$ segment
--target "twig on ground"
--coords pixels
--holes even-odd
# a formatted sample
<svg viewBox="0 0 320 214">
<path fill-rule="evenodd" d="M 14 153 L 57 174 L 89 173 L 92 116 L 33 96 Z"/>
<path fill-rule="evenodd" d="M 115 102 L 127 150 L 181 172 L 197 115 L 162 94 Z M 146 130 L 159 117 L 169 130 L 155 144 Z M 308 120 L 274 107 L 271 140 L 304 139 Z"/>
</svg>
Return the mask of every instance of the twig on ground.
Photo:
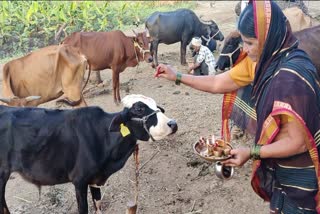
<svg viewBox="0 0 320 214">
<path fill-rule="evenodd" d="M 201 208 L 200 210 L 198 210 L 186 213 L 184 214 L 198 214 L 202 213 L 202 212 Z"/>
<path fill-rule="evenodd" d="M 179 190 L 181 190 L 181 188 L 178 183 L 176 184 Z"/>
<path fill-rule="evenodd" d="M 140 166 L 139 171 L 141 171 L 145 165 L 149 162 L 159 153 L 160 153 L 160 152 L 159 148 L 158 151 L 157 151 L 146 161 Z"/>
<path fill-rule="evenodd" d="M 194 200 L 191 210 L 191 212 L 193 212 L 195 207 L 196 200 Z"/>
<path fill-rule="evenodd" d="M 201 176 L 197 176 L 197 177 L 191 179 L 191 181 L 193 181 L 197 180 L 201 178 Z"/>
<path fill-rule="evenodd" d="M 135 184 L 137 182 L 130 179 L 128 179 L 131 183 Z"/>
<path fill-rule="evenodd" d="M 17 196 L 13 196 L 13 197 L 18 199 L 27 203 L 33 203 L 33 202 L 23 198 Z"/>
</svg>

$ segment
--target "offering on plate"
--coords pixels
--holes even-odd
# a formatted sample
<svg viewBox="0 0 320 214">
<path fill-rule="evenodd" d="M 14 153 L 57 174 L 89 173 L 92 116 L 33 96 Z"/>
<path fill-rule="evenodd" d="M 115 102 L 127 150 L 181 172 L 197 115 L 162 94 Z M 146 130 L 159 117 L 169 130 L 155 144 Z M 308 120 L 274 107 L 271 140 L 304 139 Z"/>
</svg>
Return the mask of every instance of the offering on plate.
<svg viewBox="0 0 320 214">
<path fill-rule="evenodd" d="M 223 140 L 219 139 L 215 139 L 214 135 L 211 136 L 209 136 L 206 140 L 204 137 L 200 137 L 200 139 L 198 143 L 198 149 L 196 149 L 201 156 L 208 158 L 226 158 L 230 156 L 230 152 L 232 147 L 227 143 Z"/>
</svg>

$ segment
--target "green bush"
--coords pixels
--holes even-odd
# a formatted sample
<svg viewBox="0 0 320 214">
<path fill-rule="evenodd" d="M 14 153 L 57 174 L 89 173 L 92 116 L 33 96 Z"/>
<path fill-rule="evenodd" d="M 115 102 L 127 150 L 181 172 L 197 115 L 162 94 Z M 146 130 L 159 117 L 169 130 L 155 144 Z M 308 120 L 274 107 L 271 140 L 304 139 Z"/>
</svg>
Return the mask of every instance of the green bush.
<svg viewBox="0 0 320 214">
<path fill-rule="evenodd" d="M 196 3 L 182 1 L 176 2 L 174 6 L 170 5 L 157 7 L 155 1 L 136 1 L 132 2 L 126 1 L 109 1 L 105 2 L 99 1 L 0 1 L 0 58 L 2 59 L 17 55 L 21 55 L 34 49 L 54 44 L 58 44 L 63 37 L 77 31 L 108 31 L 117 29 L 124 30 L 130 28 L 134 28 L 133 23 L 143 24 L 146 18 L 155 11 L 168 11 L 180 8 L 190 8 Z M 60 37 L 55 39 L 56 34 L 61 30 Z"/>
</svg>

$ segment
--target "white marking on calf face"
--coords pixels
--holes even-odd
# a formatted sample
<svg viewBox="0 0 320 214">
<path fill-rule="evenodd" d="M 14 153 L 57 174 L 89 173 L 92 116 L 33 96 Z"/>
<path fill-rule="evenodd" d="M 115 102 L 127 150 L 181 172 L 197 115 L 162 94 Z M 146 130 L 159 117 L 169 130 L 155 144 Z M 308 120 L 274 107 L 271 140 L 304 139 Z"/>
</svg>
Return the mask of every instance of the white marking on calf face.
<svg viewBox="0 0 320 214">
<path fill-rule="evenodd" d="M 156 126 L 151 126 L 149 130 L 150 134 L 152 135 L 155 140 L 160 140 L 171 134 L 173 130 L 172 129 L 168 124 L 168 122 L 172 119 L 170 119 L 161 112 L 158 112 L 157 114 L 157 118 L 158 122 Z M 151 140 L 150 138 L 149 140 Z"/>
<path fill-rule="evenodd" d="M 122 100 L 122 104 L 123 102 L 124 107 L 131 108 L 133 104 L 140 101 L 144 103 L 149 106 L 149 108 L 153 109 L 154 110 L 158 110 L 156 102 L 151 98 L 147 97 L 143 95 L 137 94 L 126 95 Z"/>
<path fill-rule="evenodd" d="M 158 121 L 156 126 L 150 126 L 149 131 L 152 136 L 155 140 L 160 140 L 171 134 L 173 130 L 172 129 L 168 124 L 172 119 L 170 119 L 164 114 L 160 111 L 156 113 L 157 118 L 157 122 Z M 139 102 L 139 101 L 144 103 L 150 108 L 155 111 L 159 110 L 155 101 L 151 98 L 142 95 L 136 94 L 132 94 L 124 97 L 122 100 L 124 107 L 131 108 L 134 103 Z M 151 141 L 151 138 L 148 140 Z"/>
</svg>

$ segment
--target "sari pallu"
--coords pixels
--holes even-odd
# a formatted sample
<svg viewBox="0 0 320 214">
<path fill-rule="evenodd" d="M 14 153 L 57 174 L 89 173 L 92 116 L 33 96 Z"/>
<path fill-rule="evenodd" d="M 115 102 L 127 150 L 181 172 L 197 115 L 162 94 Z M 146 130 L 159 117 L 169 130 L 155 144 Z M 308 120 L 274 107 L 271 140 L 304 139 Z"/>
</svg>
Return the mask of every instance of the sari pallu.
<svg viewBox="0 0 320 214">
<path fill-rule="evenodd" d="M 257 112 L 259 116 L 258 121 L 258 130 L 260 134 L 257 144 L 264 145 L 272 143 L 279 131 L 282 123 L 295 120 L 300 125 L 305 134 L 305 141 L 307 145 L 308 152 L 311 158 L 313 164 L 317 183 L 313 184 L 318 187 L 320 186 L 319 161 L 320 127 L 320 91 L 318 79 L 315 68 L 306 54 L 302 50 L 294 49 L 281 57 L 279 67 L 264 85 L 263 90 L 257 103 Z M 252 186 L 256 193 L 266 201 L 270 201 L 273 196 L 274 186 L 277 181 L 274 164 L 275 160 L 261 160 L 253 162 L 253 167 Z M 299 207 L 311 209 L 315 209 L 320 213 L 320 198 L 319 187 L 314 198 L 310 198 L 310 203 L 305 202 L 305 193 L 297 190 L 302 189 L 309 191 L 307 187 L 301 182 L 297 187 L 296 191 L 293 189 L 291 194 L 297 196 L 297 199 L 292 201 Z M 304 180 L 303 174 L 295 176 L 302 181 Z M 316 207 L 309 207 L 313 204 L 316 204 Z M 311 203 L 313 199 L 316 203 Z M 298 198 L 300 193 L 301 199 Z"/>
<path fill-rule="evenodd" d="M 248 85 L 238 90 L 235 98 L 233 108 L 230 116 L 230 120 L 237 126 L 241 129 L 244 130 L 251 135 L 254 136 L 254 135 L 256 131 L 256 114 L 255 110 L 254 103 L 251 98 L 252 86 L 253 85 Z"/>
<path fill-rule="evenodd" d="M 221 138 L 226 140 L 227 142 L 231 142 L 231 137 L 229 125 L 229 120 L 232 120 L 237 125 L 241 128 L 245 129 L 249 126 L 247 126 L 248 122 L 247 121 L 250 121 L 250 119 L 255 121 L 256 116 L 255 112 L 253 109 L 253 113 L 248 116 L 246 114 L 246 110 L 245 112 L 244 108 L 251 104 L 244 103 L 242 102 L 242 98 L 238 96 L 242 93 L 242 89 L 241 89 L 230 92 L 224 93 L 222 107 L 222 121 Z M 234 65 L 235 66 L 247 56 L 247 54 L 241 51 L 239 56 Z M 251 93 L 251 88 L 249 92 L 248 90 L 245 94 L 249 96 Z M 255 130 L 255 125 L 256 123 L 254 122 L 253 128 L 251 128 L 251 132 Z M 239 100 L 241 104 L 241 108 L 239 105 Z M 254 118 L 255 119 L 251 119 L 252 114 Z M 242 126 L 238 125 L 243 123 L 243 126 L 241 125 Z M 245 122 L 239 122 L 241 121 L 245 121 Z"/>
</svg>

